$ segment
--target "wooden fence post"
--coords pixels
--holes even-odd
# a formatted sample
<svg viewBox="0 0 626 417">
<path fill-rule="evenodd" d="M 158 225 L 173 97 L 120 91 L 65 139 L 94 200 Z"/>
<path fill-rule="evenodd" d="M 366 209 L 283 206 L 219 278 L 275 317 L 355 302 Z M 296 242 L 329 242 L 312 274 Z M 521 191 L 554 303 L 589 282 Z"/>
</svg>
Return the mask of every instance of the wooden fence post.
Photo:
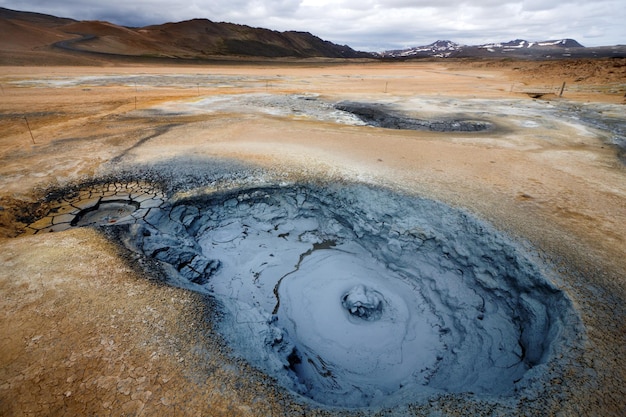
<svg viewBox="0 0 626 417">
<path fill-rule="evenodd" d="M 31 137 L 33 145 L 34 143 L 35 145 L 35 140 L 31 129 L 28 121 L 26 116 L 23 117 L 25 121 Z"/>
</svg>

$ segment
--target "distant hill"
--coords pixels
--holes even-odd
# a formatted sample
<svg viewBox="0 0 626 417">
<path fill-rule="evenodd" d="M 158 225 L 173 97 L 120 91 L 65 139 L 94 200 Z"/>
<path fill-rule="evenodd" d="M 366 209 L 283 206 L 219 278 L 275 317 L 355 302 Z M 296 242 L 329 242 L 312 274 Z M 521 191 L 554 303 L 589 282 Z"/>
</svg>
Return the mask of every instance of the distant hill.
<svg viewBox="0 0 626 417">
<path fill-rule="evenodd" d="M 356 51 L 346 45 L 337 45 L 306 32 L 287 31 L 282 32 L 229 23 L 218 23 L 205 19 L 196 19 L 180 22 L 134 28 L 125 27 L 102 21 L 79 21 L 36 13 L 23 12 L 0 8 L 0 60 L 3 51 L 20 52 L 25 56 L 30 56 L 37 51 L 62 50 L 66 52 L 125 57 L 203 59 L 219 56 L 260 57 L 278 58 L 283 57 L 307 58 L 311 57 L 332 58 L 372 58 L 373 54 Z"/>
<path fill-rule="evenodd" d="M 420 58 L 501 58 L 506 57 L 532 59 L 584 58 L 605 57 L 626 57 L 626 46 L 613 46 L 586 48 L 574 39 L 549 40 L 532 42 L 520 39 L 507 42 L 483 44 L 484 45 L 463 45 L 447 40 L 440 40 L 428 45 L 398 50 L 390 50 L 379 53 L 378 57 L 397 59 Z"/>
</svg>

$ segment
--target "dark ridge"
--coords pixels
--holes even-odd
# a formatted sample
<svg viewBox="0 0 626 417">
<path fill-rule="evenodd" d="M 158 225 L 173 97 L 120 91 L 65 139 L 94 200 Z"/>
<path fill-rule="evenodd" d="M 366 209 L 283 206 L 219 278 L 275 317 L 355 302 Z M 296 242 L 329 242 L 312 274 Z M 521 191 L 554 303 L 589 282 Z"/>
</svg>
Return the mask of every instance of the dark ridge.
<svg viewBox="0 0 626 417">
<path fill-rule="evenodd" d="M 54 27 L 76 22 L 74 19 L 58 17 L 51 15 L 33 12 L 19 11 L 0 7 L 0 18 L 11 20 L 20 20 L 38 24 L 49 27 Z"/>
<path fill-rule="evenodd" d="M 292 31 L 283 32 L 224 22 L 216 22 L 206 19 L 195 19 L 179 22 L 141 27 L 126 27 L 103 21 L 79 21 L 35 13 L 16 11 L 0 8 L 0 19 L 4 19 L 8 24 L 19 22 L 19 31 L 29 30 L 33 31 L 46 27 L 51 40 L 41 40 L 42 44 L 76 53 L 100 55 L 107 58 L 117 57 L 182 59 L 189 60 L 203 60 L 221 56 L 278 58 L 282 57 L 305 58 L 373 58 L 374 54 L 356 51 L 345 45 L 337 45 L 306 32 Z M 9 43 L 14 44 L 16 40 L 9 37 L 0 38 L 0 50 L 4 49 L 3 44 Z M 76 39 L 67 39 L 68 35 L 77 35 Z M 63 40 L 53 40 L 55 34 Z"/>
</svg>

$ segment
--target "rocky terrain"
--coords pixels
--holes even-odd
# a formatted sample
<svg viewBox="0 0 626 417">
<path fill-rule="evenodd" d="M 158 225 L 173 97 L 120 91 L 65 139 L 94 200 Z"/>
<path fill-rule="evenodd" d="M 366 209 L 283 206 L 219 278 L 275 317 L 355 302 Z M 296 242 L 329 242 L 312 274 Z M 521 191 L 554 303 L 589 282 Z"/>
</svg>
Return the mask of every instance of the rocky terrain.
<svg viewBox="0 0 626 417">
<path fill-rule="evenodd" d="M 209 413 L 213 415 L 433 415 L 557 413 L 620 415 L 623 408 L 624 237 L 623 85 L 613 80 L 618 60 L 567 63 L 487 62 L 444 64 L 377 63 L 324 66 L 244 66 L 2 67 L 0 241 L 3 339 L 0 360 L 0 405 L 3 415 L 50 414 L 159 415 Z M 533 100 L 523 89 L 537 90 L 566 74 L 590 76 L 567 85 L 562 94 Z M 396 379 L 389 368 L 394 345 L 422 349 L 420 356 L 404 356 L 401 363 L 421 369 Z M 331 321 L 349 338 L 334 337 L 335 343 L 367 345 L 364 356 L 340 354 L 333 343 L 314 344 L 327 333 Z M 433 130 L 443 119 L 453 128 L 456 121 L 479 121 L 486 130 Z M 435 351 L 415 346 L 412 332 L 424 332 Z M 367 327 L 382 337 L 362 342 L 354 332 Z M 488 363 L 504 364 L 510 372 L 493 373 Z M 316 316 L 313 328 L 300 322 Z M 390 324 L 403 321 L 408 333 Z M 375 371 L 376 382 L 360 377 Z"/>
</svg>

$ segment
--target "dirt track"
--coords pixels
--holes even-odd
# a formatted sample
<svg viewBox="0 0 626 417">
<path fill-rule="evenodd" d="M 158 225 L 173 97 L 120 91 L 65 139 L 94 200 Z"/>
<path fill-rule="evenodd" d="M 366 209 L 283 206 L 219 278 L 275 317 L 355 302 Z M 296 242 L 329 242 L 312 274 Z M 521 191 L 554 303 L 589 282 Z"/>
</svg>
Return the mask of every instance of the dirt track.
<svg viewBox="0 0 626 417">
<path fill-rule="evenodd" d="M 428 63 L 283 66 L 155 67 L 0 67 L 0 236 L 0 286 L 2 293 L 0 327 L 0 414 L 5 415 L 125 415 L 293 415 L 303 408 L 308 416 L 326 413 L 291 396 L 242 364 L 229 358 L 206 320 L 208 307 L 198 295 L 148 282 L 116 248 L 94 230 L 78 229 L 52 234 L 16 237 L 27 222 L 45 214 L 44 190 L 91 179 L 118 166 L 147 165 L 174 158 L 230 158 L 255 165 L 275 176 L 292 180 L 315 178 L 367 182 L 433 198 L 468 210 L 532 246 L 562 273 L 559 284 L 573 299 L 587 329 L 586 349 L 582 354 L 583 369 L 571 370 L 572 380 L 554 380 L 564 388 L 560 397 L 518 399 L 515 404 L 494 406 L 472 398 L 448 401 L 444 398 L 411 409 L 416 416 L 434 410 L 455 414 L 503 412 L 578 415 L 619 415 L 626 409 L 624 351 L 626 284 L 626 185 L 624 165 L 606 130 L 580 126 L 572 117 L 591 107 L 610 119 L 624 122 L 624 66 L 613 60 L 602 65 L 578 63 L 573 71 L 558 64 L 516 63 Z M 311 95 L 329 102 L 352 100 L 383 102 L 430 116 L 446 112 L 475 112 L 496 123 L 496 130 L 475 134 L 399 131 L 333 123 L 305 116 L 229 108 L 166 112 L 205 99 L 258 95 Z M 545 91 L 545 100 L 532 100 L 526 92 Z M 557 97 L 562 80 L 567 83 L 562 99 Z"/>
</svg>

